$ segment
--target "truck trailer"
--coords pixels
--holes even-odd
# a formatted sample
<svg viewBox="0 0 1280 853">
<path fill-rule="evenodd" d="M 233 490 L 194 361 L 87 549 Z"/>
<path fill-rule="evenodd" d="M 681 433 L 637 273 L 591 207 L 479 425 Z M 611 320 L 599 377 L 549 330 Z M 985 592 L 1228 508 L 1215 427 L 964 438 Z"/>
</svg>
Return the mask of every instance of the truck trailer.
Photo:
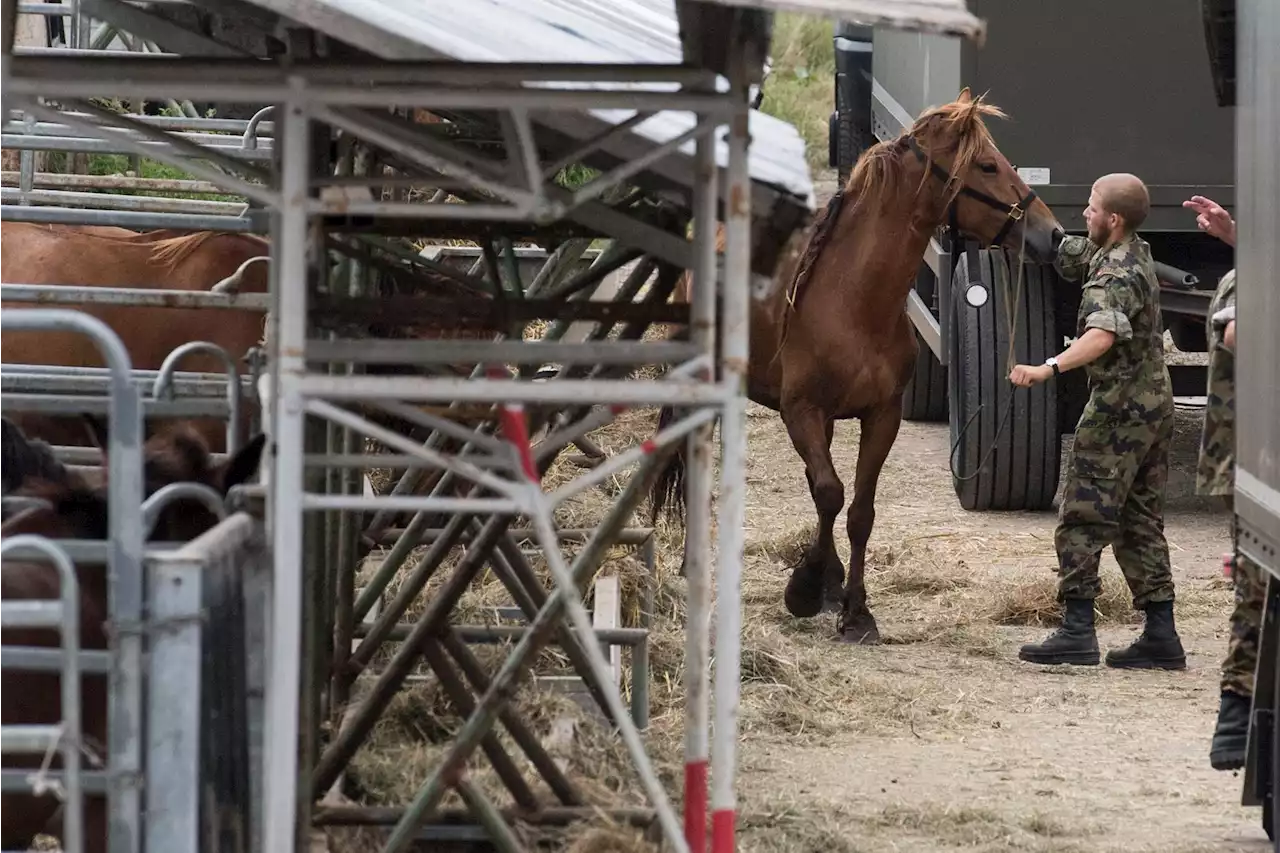
<svg viewBox="0 0 1280 853">
<path fill-rule="evenodd" d="M 1206 27 L 1200 0 L 1152 0 L 1116 3 L 1105 0 L 970 0 L 970 9 L 989 24 L 984 47 L 945 37 L 875 30 L 844 20 L 835 27 L 836 89 L 829 159 L 844 181 L 859 153 L 872 143 L 894 138 L 927 107 L 952 100 L 966 86 L 1008 112 L 1009 119 L 988 121 L 996 143 L 1071 234 L 1085 233 L 1083 214 L 1094 179 L 1107 172 L 1128 171 L 1143 177 L 1151 193 L 1151 213 L 1140 231 L 1158 263 L 1164 324 L 1178 350 L 1205 352 L 1205 316 L 1216 282 L 1233 264 L 1232 249 L 1200 231 L 1181 203 L 1193 194 L 1207 195 L 1232 211 L 1235 205 L 1234 108 L 1220 106 L 1208 65 Z M 952 474 L 959 502 L 968 510 L 1043 510 L 1052 507 L 1059 485 L 1062 435 L 1073 431 L 1088 395 L 1082 370 L 1031 389 L 1015 389 L 1006 379 L 1011 336 L 1016 362 L 1040 363 L 1074 338 L 1079 292 L 1043 265 L 1019 265 L 1017 253 L 966 242 L 942 230 L 928 247 L 908 309 L 922 348 L 903 406 L 905 419 L 950 422 Z M 1170 365 L 1176 395 L 1198 397 L 1206 392 L 1202 365 Z"/>
</svg>

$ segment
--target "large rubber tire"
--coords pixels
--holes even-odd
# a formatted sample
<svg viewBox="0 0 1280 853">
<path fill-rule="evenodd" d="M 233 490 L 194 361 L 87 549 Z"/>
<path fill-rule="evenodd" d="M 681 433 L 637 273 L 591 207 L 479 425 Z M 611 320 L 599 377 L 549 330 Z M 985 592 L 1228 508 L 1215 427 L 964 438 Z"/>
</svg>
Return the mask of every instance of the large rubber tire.
<svg viewBox="0 0 1280 853">
<path fill-rule="evenodd" d="M 912 378 L 905 389 L 902 404 L 903 419 L 911 421 L 940 422 L 947 420 L 948 408 L 947 370 L 940 362 L 918 331 L 916 337 L 919 350 Z M 932 304 L 937 280 L 929 266 L 922 263 L 917 276 L 916 291 L 927 306 Z"/>
<path fill-rule="evenodd" d="M 952 344 L 948 374 L 950 426 L 954 486 L 961 505 L 968 510 L 1044 510 L 1052 507 L 1058 488 L 1061 446 L 1059 429 L 1057 384 L 1054 379 L 1030 389 L 1016 389 L 1008 380 L 1008 351 L 1007 302 L 1015 297 L 1016 279 L 1010 278 L 1011 260 L 1004 251 L 983 249 L 971 259 L 968 252 L 961 255 L 954 274 L 951 304 Z M 1014 350 L 1016 363 L 1039 364 L 1062 348 L 1056 335 L 1053 293 L 1056 277 L 1051 268 L 1027 264 L 1017 308 Z M 985 304 L 975 309 L 965 298 L 971 282 L 984 284 L 989 295 Z M 1012 410 L 1004 417 L 1012 396 Z"/>
</svg>

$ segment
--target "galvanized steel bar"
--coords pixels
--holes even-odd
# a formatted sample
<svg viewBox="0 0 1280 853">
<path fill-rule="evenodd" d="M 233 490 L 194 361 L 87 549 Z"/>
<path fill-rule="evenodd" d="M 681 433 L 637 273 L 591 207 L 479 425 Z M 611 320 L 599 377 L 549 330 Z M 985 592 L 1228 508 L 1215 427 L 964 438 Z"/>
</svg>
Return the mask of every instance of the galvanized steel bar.
<svg viewBox="0 0 1280 853">
<path fill-rule="evenodd" d="M 243 203 L 105 193 L 66 191 L 62 190 L 32 190 L 28 192 L 6 187 L 0 189 L 0 202 L 9 205 L 20 204 L 46 206 L 61 206 L 94 209 L 180 213 L 199 215 L 221 215 L 238 216 L 245 207 Z"/>
<path fill-rule="evenodd" d="M 586 474 L 573 480 L 548 494 L 547 498 L 552 506 L 556 506 L 571 497 L 597 485 L 652 452 L 655 447 L 661 447 L 689 435 L 700 425 L 712 423 L 717 416 L 717 411 L 709 408 L 697 411 L 677 420 L 640 445 L 635 445 L 620 453 L 615 454 Z"/>
<path fill-rule="evenodd" d="M 0 283 L 0 299 L 6 302 L 26 302 L 44 304 L 102 304 L 147 307 L 241 309 L 263 312 L 270 310 L 272 295 L 264 293 L 227 294 L 172 290 L 156 290 L 143 288 L 75 286 L 67 285 L 36 285 L 16 283 Z"/>
<path fill-rule="evenodd" d="M 311 74 L 291 65 L 296 83 L 207 78 L 196 81 L 190 78 L 197 63 L 187 60 L 178 65 L 163 59 L 148 59 L 144 65 L 135 58 L 126 61 L 135 68 L 123 70 L 138 95 L 149 98 L 180 97 L 197 85 L 205 98 L 215 101 L 262 103 L 292 98 L 314 108 L 321 106 L 382 108 L 391 104 L 445 111 L 474 111 L 519 109 L 559 111 L 613 110 L 680 111 L 724 114 L 729 108 L 721 96 L 628 89 L 557 89 L 529 87 L 500 90 L 484 89 L 476 82 L 458 86 L 404 85 L 346 85 L 309 81 Z M 10 62 L 12 76 L 7 85 L 14 96 L 80 99 L 110 95 L 117 66 L 104 59 L 69 59 L 49 61 L 37 54 L 15 54 Z"/>
<path fill-rule="evenodd" d="M 353 400 L 386 398 L 403 400 L 496 403 L 518 400 L 528 403 L 569 405 L 612 404 L 632 407 L 647 405 L 719 405 L 734 393 L 730 388 L 690 382 L 663 381 L 650 383 L 608 379 L 566 379 L 542 383 L 516 380 L 468 379 L 449 377 L 389 376 L 338 377 L 310 374 L 300 378 L 301 388 L 306 394 L 333 400 Z"/>
<path fill-rule="evenodd" d="M 543 747 L 536 735 L 511 708 L 500 709 L 498 716 L 514 742 L 518 745 L 552 791 L 564 805 L 577 805 L 583 802 L 581 794 Z M 441 636 L 439 642 L 456 663 L 476 692 L 482 694 L 489 689 L 490 681 L 484 668 L 462 641 L 466 639 L 464 626 L 456 626 Z"/>
<path fill-rule="evenodd" d="M 0 385 L 6 393 L 17 392 L 38 392 L 46 394 L 105 394 L 109 392 L 111 378 L 107 375 L 78 375 L 67 372 L 45 372 L 32 365 L 22 365 L 20 370 L 6 364 L 0 378 Z M 227 397 L 226 381 L 182 380 L 174 382 L 173 387 L 177 396 L 206 398 Z M 131 382 L 142 391 L 150 391 L 154 378 L 134 375 Z M 241 394 L 247 392 L 242 385 Z"/>
<path fill-rule="evenodd" d="M 421 456 L 425 461 L 473 482 L 483 485 L 510 500 L 516 500 L 517 490 L 511 482 L 488 472 L 465 459 L 438 453 L 354 414 L 320 400 L 309 400 L 305 405 L 307 412 L 318 417 L 351 427 L 391 448 Z M 347 377 L 354 379 L 363 379 L 367 377 Z"/>
<path fill-rule="evenodd" d="M 14 136 L 15 143 L 21 145 L 29 141 L 28 137 L 51 137 L 68 140 L 83 140 L 102 139 L 105 131 L 110 131 L 108 138 L 132 139 L 136 141 L 160 141 L 154 136 L 145 136 L 134 130 L 123 129 L 114 125 L 95 120 L 95 116 L 70 110 L 62 113 L 73 117 L 77 123 L 73 125 L 62 121 L 37 121 L 30 124 L 6 123 L 3 129 Z M 169 139 L 179 139 L 205 146 L 243 150 L 241 134 L 209 132 L 200 130 L 183 130 L 149 121 L 134 113 L 110 113 L 124 120 L 128 120 L 134 124 L 153 128 Z M 268 145 L 259 150 L 270 151 Z M 86 131 L 88 127 L 94 128 L 95 132 Z"/>
<path fill-rule="evenodd" d="M 160 115 L 156 116 L 134 112 L 125 114 L 144 124 L 177 131 L 220 132 L 226 133 L 245 134 L 252 122 L 244 119 L 193 117 Z M 255 136 L 271 136 L 274 132 L 274 124 L 269 121 L 258 122 L 255 128 Z M 21 110 L 8 110 L 9 121 L 21 116 Z M 92 119 L 91 114 L 66 111 L 71 115 L 81 118 Z"/>
<path fill-rule="evenodd" d="M 108 797 L 110 849 L 115 853 L 136 853 L 141 849 L 142 721 L 142 639 L 138 630 L 143 615 L 142 454 L 142 414 L 138 391 L 129 380 L 131 365 L 125 346 L 104 322 L 83 313 L 56 309 L 11 309 L 0 314 L 0 326 L 13 331 L 75 331 L 86 335 L 96 344 L 113 377 L 108 413 L 111 436 L 107 458 L 112 475 L 108 483 L 108 509 L 112 522 L 112 535 L 107 544 L 111 617 L 119 629 L 109 691 L 109 751 L 114 782 Z"/>
<path fill-rule="evenodd" d="M 709 423 L 696 428 L 687 441 L 687 467 L 684 571 L 687 581 L 687 609 L 685 647 L 685 733 L 684 802 L 685 836 L 692 853 L 706 853 L 709 755 L 711 571 L 711 522 L 714 424 Z M 690 340 L 708 358 L 708 364 L 701 377 L 706 382 L 714 382 L 717 265 L 716 250 L 717 177 L 714 134 L 698 137 L 694 165 L 694 237 L 696 265 L 692 271 Z"/>
<path fill-rule="evenodd" d="M 745 515 L 746 427 L 745 418 L 747 370 L 749 354 L 749 309 L 751 200 L 748 164 L 748 85 L 741 52 L 730 52 L 730 86 L 736 109 L 730 120 L 725 225 L 726 239 L 721 360 L 725 398 L 721 426 L 722 447 L 717 552 L 713 746 L 711 756 L 712 853 L 732 853 L 736 848 L 736 808 L 735 785 L 739 701 L 740 697 L 741 589 Z"/>
<path fill-rule="evenodd" d="M 339 339 L 308 341 L 308 355 L 316 361 L 348 361 L 364 364 L 457 364 L 501 363 L 538 366 L 549 363 L 602 365 L 663 365 L 687 360 L 699 354 L 692 344 L 676 341 L 621 341 L 566 343 L 553 341 L 409 340 L 378 340 Z"/>
<path fill-rule="evenodd" d="M 263 788 L 264 796 L 262 850 L 293 853 L 297 840 L 298 751 L 304 590 L 303 585 L 303 507 L 297 497 L 304 492 L 303 431 L 305 400 L 300 378 L 306 373 L 305 354 L 308 275 L 308 223 L 305 208 L 310 171 L 310 121 L 301 104 L 289 97 L 269 100 L 283 103 L 280 202 L 271 241 L 278 261 L 272 265 L 273 291 L 280 309 L 272 312 L 271 340 L 275 342 L 277 357 L 272 360 L 272 409 L 269 527 L 275 564 L 269 622 L 269 645 L 264 737 Z"/>
<path fill-rule="evenodd" d="M 201 739 L 202 707 L 218 699 L 201 694 L 204 653 L 219 654 L 227 650 L 202 648 L 204 563 L 187 548 L 151 562 L 148 604 L 150 616 L 147 705 L 148 709 L 146 815 L 145 830 L 147 850 L 198 851 L 202 836 L 200 820 L 204 798 L 201 780 Z M 196 483 L 175 483 L 171 486 L 192 486 Z"/>
<path fill-rule="evenodd" d="M 349 666 L 354 672 L 368 665 L 380 645 L 392 636 L 398 625 L 398 621 L 425 587 L 471 523 L 471 516 L 459 514 L 452 517 L 441 535 L 420 559 L 401 584 L 396 595 L 386 606 L 371 626 L 364 622 L 373 601 L 382 594 L 391 578 L 380 571 L 363 590 L 355 608 L 355 615 L 362 641 L 349 657 Z M 407 635 L 398 639 L 408 639 Z"/>
<path fill-rule="evenodd" d="M 52 151 L 73 153 L 134 154 L 160 160 L 165 159 L 159 154 L 173 147 L 169 143 L 132 137 L 117 133 L 104 138 L 92 136 L 72 137 L 61 137 L 14 134 L 0 134 L 0 145 L 17 150 Z M 209 144 L 200 146 L 206 159 L 216 155 L 235 159 L 247 166 L 253 162 L 268 162 L 272 152 L 265 150 L 245 149 L 233 144 Z M 169 164 L 195 174 L 203 173 L 206 180 L 211 172 L 190 167 L 189 160 L 181 163 L 173 162 Z M 219 192 L 234 193 L 238 191 L 224 188 Z M 214 181 L 220 185 L 226 183 Z"/>
<path fill-rule="evenodd" d="M 251 211 L 243 217 L 156 213 L 128 211 L 89 210 L 26 205 L 2 205 L 0 209 L 0 219 L 7 221 L 37 223 L 81 225 L 109 225 L 137 230 L 167 229 L 192 231 L 265 232 L 269 226 L 259 211 Z"/>
<path fill-rule="evenodd" d="M 437 677 L 442 688 L 459 714 L 465 717 L 474 711 L 475 699 L 438 642 L 427 641 L 422 646 L 422 656 Z M 512 796 L 517 805 L 527 808 L 537 808 L 538 800 L 494 732 L 490 731 L 482 738 L 481 748 L 489 759 L 493 768 Z"/>
<path fill-rule="evenodd" d="M 4 401 L 5 406 L 14 410 L 55 414 L 108 414 L 115 408 L 114 396 L 62 395 L 43 393 L 6 393 Z M 227 406 L 225 400 L 202 398 L 192 398 L 161 401 L 148 398 L 139 403 L 140 408 L 150 417 L 185 418 L 215 417 L 222 418 L 227 417 Z"/>
<path fill-rule="evenodd" d="M 349 719 L 346 726 L 339 731 L 321 757 L 311 781 L 312 796 L 320 797 L 327 790 L 365 740 L 375 724 L 383 707 L 398 690 L 420 657 L 422 644 L 438 634 L 456 603 L 483 566 L 486 553 L 513 518 L 509 515 L 490 518 L 477 541 L 428 603 L 414 630 L 393 657 Z M 394 841 L 386 847 L 387 853 L 395 850 Z M 461 523 L 468 521 L 466 516 L 457 516 Z"/>
<path fill-rule="evenodd" d="M 173 350 L 162 362 L 152 388 L 152 396 L 156 399 L 174 399 L 173 379 L 177 364 L 184 358 L 194 353 L 204 353 L 214 356 L 222 362 L 225 370 L 226 396 L 228 415 L 226 434 L 226 453 L 234 455 L 240 447 L 239 436 L 243 390 L 236 362 L 223 347 L 207 341 L 190 341 Z"/>
<path fill-rule="evenodd" d="M 26 106 L 33 114 L 45 116 L 54 121 L 62 120 L 89 133 L 98 133 L 120 127 L 136 130 L 137 135 L 153 141 L 149 147 L 146 141 L 118 134 L 106 136 L 121 145 L 126 152 L 135 152 L 161 161 L 268 206 L 277 206 L 279 199 L 269 185 L 257 185 L 216 168 L 232 170 L 261 180 L 266 184 L 272 179 L 269 173 L 245 161 L 244 157 L 237 158 L 148 126 L 134 122 L 85 102 L 78 102 L 79 109 L 112 124 L 110 128 L 101 128 L 84 119 L 75 118 L 31 100 Z M 201 160 L 207 160 L 211 165 L 204 165 Z"/>
<path fill-rule="evenodd" d="M 82 784 L 81 750 L 84 744 L 81 715 L 80 602 L 80 587 L 75 567 L 68 555 L 53 541 L 43 536 L 22 534 L 8 537 L 0 545 L 0 561 L 19 549 L 36 550 L 53 565 L 58 576 L 59 596 L 59 619 L 55 626 L 59 632 L 61 659 L 57 668 L 60 680 L 61 719 L 58 746 L 62 762 L 62 783 L 65 793 L 62 805 L 63 832 L 60 846 L 67 853 L 81 853 L 84 849 L 84 792 Z M 10 666 L 9 649 L 5 649 L 4 667 Z M 2 726 L 2 730 L 8 731 L 11 726 Z"/>
<path fill-rule="evenodd" d="M 509 702 L 512 689 L 533 655 L 547 642 L 554 631 L 567 595 L 576 594 L 575 584 L 597 568 L 613 535 L 633 512 L 643 495 L 642 485 L 652 465 L 665 460 L 667 454 L 660 450 L 647 459 L 630 481 L 592 538 L 577 556 L 569 573 L 573 582 L 568 587 L 559 583 L 492 681 L 477 708 L 460 729 L 453 744 L 399 820 L 386 846 L 386 853 L 399 853 L 412 840 L 414 829 L 426 814 L 434 810 L 444 792 L 444 786 L 464 765 L 478 743 L 478 738 L 492 726 L 498 708 Z M 666 839 L 680 852 L 687 851 L 676 825 L 674 836 Z M 452 607 L 452 602 L 442 591 L 430 606 Z M 413 644 L 408 642 L 401 649 L 413 651 Z M 657 792 L 660 798 L 665 798 L 659 783 Z"/>
</svg>

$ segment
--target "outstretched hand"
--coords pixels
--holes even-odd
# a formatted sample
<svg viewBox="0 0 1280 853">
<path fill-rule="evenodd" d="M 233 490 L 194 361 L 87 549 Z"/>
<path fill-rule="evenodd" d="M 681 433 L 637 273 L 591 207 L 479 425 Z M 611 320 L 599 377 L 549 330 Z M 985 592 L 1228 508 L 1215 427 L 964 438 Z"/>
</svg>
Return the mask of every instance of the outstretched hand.
<svg viewBox="0 0 1280 853">
<path fill-rule="evenodd" d="M 1220 205 L 1214 201 L 1202 196 L 1196 195 L 1183 203 L 1183 207 L 1193 211 L 1197 214 L 1197 225 L 1201 230 L 1234 247 L 1236 234 L 1236 225 L 1228 212 Z"/>
</svg>

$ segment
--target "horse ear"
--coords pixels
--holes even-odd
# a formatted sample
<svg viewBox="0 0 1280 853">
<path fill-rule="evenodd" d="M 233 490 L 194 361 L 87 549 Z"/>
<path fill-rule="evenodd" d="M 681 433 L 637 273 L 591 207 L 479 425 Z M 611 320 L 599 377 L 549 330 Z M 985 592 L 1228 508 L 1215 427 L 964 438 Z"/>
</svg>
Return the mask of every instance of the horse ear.
<svg viewBox="0 0 1280 853">
<path fill-rule="evenodd" d="M 223 465 L 220 478 L 220 485 L 224 494 L 232 488 L 249 480 L 258 470 L 265 446 L 266 438 L 266 433 L 260 433 L 238 450 L 235 455 L 228 459 Z"/>
<path fill-rule="evenodd" d="M 92 445 L 102 452 L 102 468 L 106 470 L 110 444 L 110 432 L 107 419 L 96 415 L 82 414 L 82 420 Z"/>
<path fill-rule="evenodd" d="M 972 99 L 970 87 L 966 86 L 961 91 L 957 99 L 958 103 L 969 103 Z"/>
</svg>

